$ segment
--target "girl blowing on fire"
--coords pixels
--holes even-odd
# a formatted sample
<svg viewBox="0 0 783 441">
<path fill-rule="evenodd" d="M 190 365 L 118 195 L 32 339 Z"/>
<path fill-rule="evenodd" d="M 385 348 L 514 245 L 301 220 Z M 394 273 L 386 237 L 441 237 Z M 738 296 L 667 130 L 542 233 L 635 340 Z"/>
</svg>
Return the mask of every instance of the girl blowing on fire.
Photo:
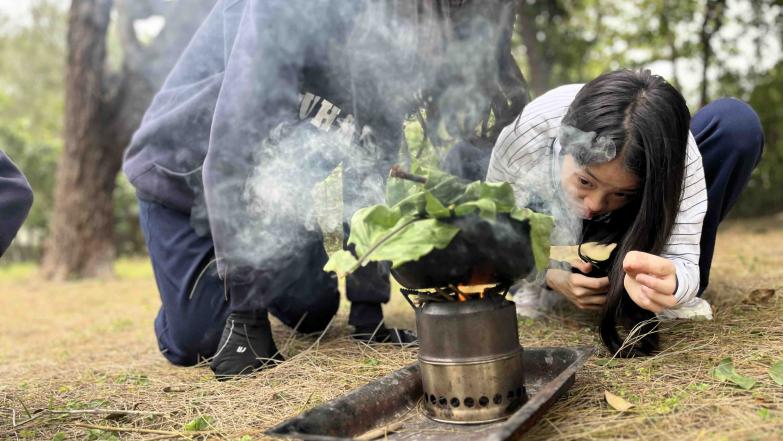
<svg viewBox="0 0 783 441">
<path fill-rule="evenodd" d="M 624 356 L 654 353 L 658 344 L 653 321 L 644 321 L 657 316 L 668 317 L 711 316 L 709 305 L 699 297 L 707 286 L 718 224 L 724 218 L 746 185 L 763 151 L 763 135 L 758 117 L 748 105 L 736 99 L 719 99 L 704 107 L 691 118 L 683 96 L 664 79 L 647 71 L 622 70 L 606 73 L 584 85 L 569 85 L 556 88 L 531 102 L 519 117 L 501 132 L 490 159 L 487 181 L 510 181 L 519 205 L 550 213 L 557 219 L 552 239 L 554 245 L 570 245 L 592 241 L 618 244 L 607 262 L 572 261 L 572 269 L 563 269 L 554 264 L 534 282 L 523 282 L 514 296 L 520 312 L 530 314 L 545 308 L 548 298 L 563 297 L 581 309 L 601 311 L 600 335 L 609 350 Z M 632 347 L 623 347 L 616 325 L 622 325 L 627 331 L 641 323 L 640 335 L 647 334 Z"/>
</svg>

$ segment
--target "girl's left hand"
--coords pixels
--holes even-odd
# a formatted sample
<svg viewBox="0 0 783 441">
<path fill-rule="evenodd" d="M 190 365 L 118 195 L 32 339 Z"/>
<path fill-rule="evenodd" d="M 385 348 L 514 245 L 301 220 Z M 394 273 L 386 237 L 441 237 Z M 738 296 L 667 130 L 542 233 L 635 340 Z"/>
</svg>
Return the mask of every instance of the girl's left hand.
<svg viewBox="0 0 783 441">
<path fill-rule="evenodd" d="M 624 280 L 624 287 L 633 301 L 642 308 L 658 314 L 663 310 L 673 307 L 676 303 L 674 295 L 677 284 L 676 275 L 676 267 L 671 261 L 663 257 L 638 251 L 629 251 L 623 261 L 623 267 L 626 273 Z"/>
</svg>

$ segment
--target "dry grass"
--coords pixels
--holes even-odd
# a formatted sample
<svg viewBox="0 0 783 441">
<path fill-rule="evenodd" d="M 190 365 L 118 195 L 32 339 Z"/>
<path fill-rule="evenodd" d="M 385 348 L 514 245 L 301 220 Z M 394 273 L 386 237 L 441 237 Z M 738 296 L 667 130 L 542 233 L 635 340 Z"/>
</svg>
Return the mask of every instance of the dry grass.
<svg viewBox="0 0 783 441">
<path fill-rule="evenodd" d="M 207 368 L 178 368 L 168 365 L 157 352 L 151 324 L 158 305 L 155 287 L 145 262 L 121 262 L 116 280 L 51 284 L 37 279 L 31 267 L 0 268 L 0 439 L 110 439 L 111 433 L 77 426 L 91 424 L 160 430 L 165 433 L 117 433 L 120 439 L 162 439 L 167 431 L 182 433 L 184 424 L 200 416 L 212 418 L 209 437 L 228 439 L 260 439 L 265 428 L 408 364 L 415 360 L 415 351 L 362 345 L 346 338 L 345 308 L 323 338 L 295 336 L 281 324 L 274 327 L 278 343 L 288 341 L 288 361 L 279 367 L 240 381 L 217 383 Z M 776 385 L 767 374 L 768 367 L 783 357 L 783 227 L 779 218 L 726 225 L 721 234 L 708 297 L 716 307 L 715 321 L 664 324 L 664 352 L 654 357 L 606 362 L 608 354 L 601 350 L 578 375 L 576 384 L 529 434 L 531 439 L 783 439 L 783 386 Z M 565 310 L 542 321 L 520 321 L 521 342 L 530 346 L 587 344 L 598 346 L 592 318 Z M 750 392 L 718 381 L 707 373 L 724 357 L 732 357 L 738 371 L 759 381 Z M 413 316 L 399 296 L 386 309 L 390 323 L 411 327 Z M 604 390 L 620 395 L 636 405 L 622 414 L 609 408 L 603 398 Z M 140 414 L 121 416 L 78 412 L 85 409 L 136 409 Z M 755 288 L 775 288 L 777 293 L 765 301 L 749 301 L 747 296 Z M 11 427 L 31 417 L 37 417 L 13 431 Z"/>
</svg>

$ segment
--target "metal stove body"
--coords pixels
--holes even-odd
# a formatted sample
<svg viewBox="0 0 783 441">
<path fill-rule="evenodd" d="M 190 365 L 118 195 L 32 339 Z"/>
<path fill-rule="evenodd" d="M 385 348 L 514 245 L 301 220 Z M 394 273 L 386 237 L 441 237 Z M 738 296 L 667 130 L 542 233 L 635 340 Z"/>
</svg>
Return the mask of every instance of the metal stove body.
<svg viewBox="0 0 783 441">
<path fill-rule="evenodd" d="M 490 422 L 507 418 L 528 400 L 524 385 L 523 360 L 523 350 L 518 341 L 518 330 L 514 304 L 495 292 L 480 296 L 471 296 L 462 301 L 436 301 L 431 297 L 415 306 L 417 327 L 419 338 L 419 358 L 424 398 L 424 408 L 427 416 L 436 421 L 461 424 Z"/>
</svg>

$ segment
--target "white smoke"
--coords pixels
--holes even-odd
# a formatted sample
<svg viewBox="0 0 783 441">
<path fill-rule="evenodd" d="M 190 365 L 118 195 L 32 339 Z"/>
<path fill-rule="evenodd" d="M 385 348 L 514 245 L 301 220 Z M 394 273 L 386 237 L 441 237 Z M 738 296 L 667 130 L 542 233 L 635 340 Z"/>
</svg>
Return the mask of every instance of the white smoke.
<svg viewBox="0 0 783 441">
<path fill-rule="evenodd" d="M 444 2 L 445 17 L 430 6 L 438 2 L 416 1 L 355 1 L 293 0 L 286 2 L 245 1 L 219 3 L 223 28 L 216 32 L 208 20 L 199 32 L 205 33 L 199 51 L 185 52 L 194 87 L 184 90 L 198 100 L 198 94 L 215 93 L 218 97 L 212 120 L 198 121 L 210 127 L 209 147 L 182 145 L 196 138 L 190 133 L 170 133 L 182 151 L 167 155 L 179 163 L 172 170 L 184 170 L 199 200 L 202 186 L 206 197 L 191 210 L 193 225 L 210 225 L 223 275 L 228 267 L 272 268 L 311 245 L 319 230 L 313 215 L 312 188 L 342 163 L 345 195 L 342 222 L 347 223 L 358 208 L 384 201 L 386 176 L 391 165 L 398 162 L 404 121 L 420 108 L 423 99 L 433 99 L 438 106 L 440 124 L 427 129 L 444 138 L 473 130 L 486 114 L 491 99 L 484 85 L 498 82 L 489 66 L 495 63 L 504 15 L 513 12 L 509 4 L 476 2 L 469 11 L 450 11 Z M 202 184 L 194 173 L 201 154 L 206 154 Z M 202 74 L 219 63 L 226 64 L 219 76 Z M 179 95 L 170 98 L 186 103 L 190 96 Z"/>
</svg>

